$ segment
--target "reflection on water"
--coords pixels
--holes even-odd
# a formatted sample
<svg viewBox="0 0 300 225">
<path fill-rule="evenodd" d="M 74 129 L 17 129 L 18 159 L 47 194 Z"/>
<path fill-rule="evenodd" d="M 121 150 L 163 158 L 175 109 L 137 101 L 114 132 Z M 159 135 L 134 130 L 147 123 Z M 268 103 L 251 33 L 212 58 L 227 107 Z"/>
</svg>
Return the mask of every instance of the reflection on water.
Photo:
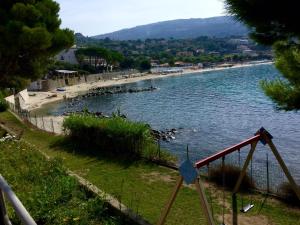
<svg viewBox="0 0 300 225">
<path fill-rule="evenodd" d="M 78 104 L 70 104 L 66 102 L 50 105 L 47 109 L 50 114 L 61 114 L 66 111 L 76 111 L 86 107 L 91 111 L 100 111 L 108 114 L 119 109 L 133 120 L 148 122 L 155 129 L 183 128 L 176 136 L 176 140 L 162 145 L 180 157 L 184 157 L 185 147 L 189 144 L 191 158 L 195 161 L 251 136 L 263 125 L 274 137 L 274 141 L 287 164 L 292 170 L 293 174 L 300 178 L 300 158 L 299 154 L 300 138 L 300 130 L 297 125 L 300 121 L 300 114 L 296 112 L 290 112 L 276 111 L 273 104 L 263 93 L 259 86 L 259 80 L 264 79 L 272 79 L 278 76 L 277 70 L 270 64 L 250 67 L 187 75 L 179 77 L 173 77 L 144 81 L 132 84 L 127 84 L 128 88 L 148 87 L 152 85 L 160 89 L 152 92 L 129 93 L 85 98 Z M 259 144 L 258 150 L 255 156 L 255 166 L 261 168 L 265 161 L 266 148 Z M 243 150 L 241 152 L 243 157 L 248 152 Z M 237 157 L 232 155 L 233 160 Z"/>
</svg>

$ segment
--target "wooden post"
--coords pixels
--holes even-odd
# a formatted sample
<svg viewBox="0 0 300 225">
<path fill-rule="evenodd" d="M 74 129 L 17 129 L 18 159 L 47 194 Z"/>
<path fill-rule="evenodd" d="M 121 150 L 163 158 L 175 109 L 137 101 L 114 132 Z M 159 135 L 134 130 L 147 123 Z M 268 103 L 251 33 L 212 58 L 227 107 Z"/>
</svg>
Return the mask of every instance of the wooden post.
<svg viewBox="0 0 300 225">
<path fill-rule="evenodd" d="M 272 151 L 281 167 L 285 174 L 288 180 L 297 196 L 300 201 L 300 192 L 299 188 L 293 178 L 284 162 L 279 153 L 277 149 L 272 141 L 268 136 L 264 134 L 264 138 L 267 143 Z"/>
<path fill-rule="evenodd" d="M 165 208 L 161 215 L 159 220 L 157 224 L 157 225 L 161 225 L 164 224 L 164 223 L 169 212 L 173 204 L 176 197 L 181 186 L 183 182 L 183 178 L 184 177 L 180 176 L 177 181 L 173 191 L 168 202 L 167 203 Z"/>
<path fill-rule="evenodd" d="M 236 198 L 236 194 L 238 191 L 242 181 L 245 175 L 251 159 L 252 159 L 254 151 L 255 151 L 258 141 L 251 143 L 251 148 L 249 152 L 245 162 L 243 166 L 242 171 L 241 171 L 238 179 L 232 192 L 232 217 L 233 225 L 237 225 L 238 224 L 237 209 L 237 205 L 236 207 L 237 202 Z"/>
<path fill-rule="evenodd" d="M 208 225 L 214 225 L 214 221 L 210 209 L 209 211 L 209 206 L 206 198 L 203 186 L 199 176 L 199 178 L 195 180 L 195 183 L 196 189 L 199 195 L 200 201 L 201 206 L 204 212 L 207 222 Z"/>
</svg>

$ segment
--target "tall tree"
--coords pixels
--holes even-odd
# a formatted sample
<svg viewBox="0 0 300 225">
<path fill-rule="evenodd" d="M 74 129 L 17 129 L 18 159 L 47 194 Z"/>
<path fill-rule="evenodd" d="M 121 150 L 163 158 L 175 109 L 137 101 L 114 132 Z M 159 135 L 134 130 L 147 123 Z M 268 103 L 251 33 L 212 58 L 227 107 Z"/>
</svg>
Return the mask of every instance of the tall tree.
<svg viewBox="0 0 300 225">
<path fill-rule="evenodd" d="M 71 47 L 74 42 L 74 36 L 72 31 L 68 29 L 60 29 L 61 20 L 59 18 L 59 4 L 51 0 L 1 0 L 0 3 L 0 88 L 6 88 L 8 87 L 20 89 L 24 87 L 30 80 L 36 79 L 43 75 L 50 58 L 65 48 Z"/>
<path fill-rule="evenodd" d="M 275 102 L 276 102 L 279 109 L 290 110 L 300 110 L 300 104 L 300 28 L 299 23 L 300 19 L 300 15 L 298 12 L 298 2 L 293 0 L 287 0 L 283 2 L 278 0 L 226 0 L 226 4 L 227 10 L 239 20 L 245 23 L 250 29 L 250 36 L 256 41 L 265 45 L 272 45 L 275 51 L 275 65 L 281 72 L 284 78 L 273 81 L 263 81 L 262 86 L 266 94 Z"/>
<path fill-rule="evenodd" d="M 95 68 L 99 67 L 99 65 L 98 65 L 101 60 L 105 60 L 106 68 L 107 69 L 109 68 L 107 67 L 111 65 L 115 66 L 121 62 L 123 61 L 124 56 L 120 53 L 116 51 L 114 51 L 99 47 L 89 47 L 87 48 L 81 48 L 76 51 L 76 56 L 79 62 L 80 61 L 83 65 L 85 62 L 84 58 L 88 57 L 90 66 L 92 66 L 93 63 Z"/>
</svg>

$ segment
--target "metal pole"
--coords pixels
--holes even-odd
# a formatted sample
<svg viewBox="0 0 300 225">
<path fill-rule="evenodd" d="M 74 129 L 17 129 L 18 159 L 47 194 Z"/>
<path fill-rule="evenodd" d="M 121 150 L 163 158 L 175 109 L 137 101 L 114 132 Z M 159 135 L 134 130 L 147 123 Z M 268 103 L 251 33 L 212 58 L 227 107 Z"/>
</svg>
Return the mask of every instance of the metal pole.
<svg viewBox="0 0 300 225">
<path fill-rule="evenodd" d="M 0 224 L 9 225 L 11 225 L 11 222 L 9 221 L 9 217 L 8 217 L 6 208 L 5 203 L 4 196 L 2 191 L 0 188 Z"/>
<path fill-rule="evenodd" d="M 270 190 L 269 181 L 269 166 L 268 153 L 266 154 L 267 162 L 266 160 L 267 174 L 267 192 L 268 194 Z"/>
<path fill-rule="evenodd" d="M 21 202 L 15 194 L 2 176 L 0 174 L 0 187 L 5 195 L 6 195 L 7 199 L 11 204 L 15 211 L 18 216 L 23 223 L 23 224 L 28 225 L 36 225 L 35 221 L 32 218 L 25 208 Z M 2 196 L 3 198 L 3 195 Z"/>
<path fill-rule="evenodd" d="M 51 118 L 52 131 L 53 134 L 54 132 L 54 128 L 53 119 Z"/>
<path fill-rule="evenodd" d="M 45 127 L 43 115 L 41 118 L 42 120 L 43 130 L 45 130 Z"/>
<path fill-rule="evenodd" d="M 35 115 L 36 127 L 38 127 L 38 123 L 36 113 Z"/>
</svg>

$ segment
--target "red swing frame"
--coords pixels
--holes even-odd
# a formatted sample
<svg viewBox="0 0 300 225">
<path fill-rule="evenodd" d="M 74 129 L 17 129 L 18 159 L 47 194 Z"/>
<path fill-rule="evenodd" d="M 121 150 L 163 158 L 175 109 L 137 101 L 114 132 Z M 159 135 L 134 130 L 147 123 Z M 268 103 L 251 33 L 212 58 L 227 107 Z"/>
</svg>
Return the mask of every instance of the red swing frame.
<svg viewBox="0 0 300 225">
<path fill-rule="evenodd" d="M 280 155 L 277 149 L 272 141 L 272 136 L 262 127 L 254 136 L 235 145 L 218 152 L 204 159 L 197 161 L 194 165 L 195 168 L 199 169 L 218 159 L 222 158 L 231 153 L 239 150 L 247 145 L 251 145 L 251 148 L 246 159 L 239 177 L 233 190 L 232 195 L 232 211 L 233 225 L 238 225 L 236 195 L 239 189 L 241 182 L 245 175 L 246 171 L 254 152 L 257 144 L 260 140 L 263 144 L 267 144 L 270 148 L 276 159 L 281 167 L 299 200 L 300 198 L 300 191 L 283 160 Z M 210 210 L 205 194 L 203 185 L 199 176 L 195 181 L 196 191 L 198 192 L 202 209 L 205 215 L 208 225 L 214 225 L 214 221 L 212 216 Z M 183 182 L 183 177 L 180 175 L 169 199 L 156 225 L 161 225 L 165 223 L 166 218 L 176 198 L 178 192 Z"/>
</svg>

